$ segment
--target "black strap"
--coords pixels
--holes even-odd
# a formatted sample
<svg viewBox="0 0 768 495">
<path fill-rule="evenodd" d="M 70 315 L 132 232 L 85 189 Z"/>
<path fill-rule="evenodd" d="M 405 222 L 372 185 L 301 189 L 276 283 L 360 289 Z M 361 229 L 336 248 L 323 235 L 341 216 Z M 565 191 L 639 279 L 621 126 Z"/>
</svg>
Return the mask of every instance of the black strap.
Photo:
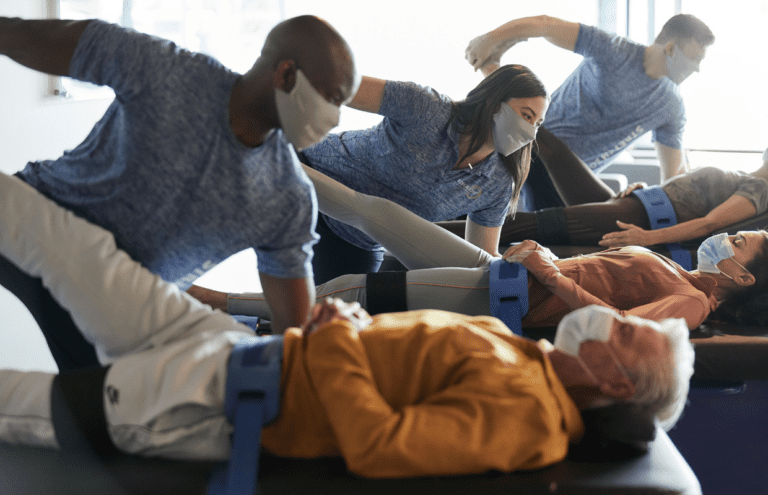
<svg viewBox="0 0 768 495">
<path fill-rule="evenodd" d="M 108 367 L 92 367 L 79 370 L 62 372 L 54 378 L 51 394 L 51 411 L 56 437 L 62 450 L 66 452 L 82 452 L 91 450 L 103 457 L 108 457 L 118 453 L 109 435 L 104 410 L 103 389 Z"/>
<path fill-rule="evenodd" d="M 367 274 L 366 282 L 367 306 L 367 311 L 372 315 L 383 313 L 407 311 L 406 286 L 406 272 L 402 271 L 386 271 L 382 272 L 372 273 Z"/>
<path fill-rule="evenodd" d="M 570 241 L 564 212 L 563 208 L 558 207 L 556 208 L 549 208 L 536 211 L 537 229 L 536 240 L 543 245 L 570 245 Z"/>
</svg>

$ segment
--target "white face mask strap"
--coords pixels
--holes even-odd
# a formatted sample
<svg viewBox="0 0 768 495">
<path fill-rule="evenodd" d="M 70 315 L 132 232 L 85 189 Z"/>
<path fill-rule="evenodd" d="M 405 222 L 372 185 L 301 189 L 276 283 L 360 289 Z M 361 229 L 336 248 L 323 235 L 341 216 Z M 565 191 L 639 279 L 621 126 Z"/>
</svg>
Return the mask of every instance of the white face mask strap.
<svg viewBox="0 0 768 495">
<path fill-rule="evenodd" d="M 606 345 L 607 349 L 613 360 L 615 364 L 622 374 L 630 383 L 634 383 L 630 377 L 626 369 L 620 362 L 616 356 L 610 345 Z"/>
<path fill-rule="evenodd" d="M 635 383 L 630 377 L 624 366 L 622 365 L 609 345 L 606 345 L 607 350 L 616 366 L 629 383 Z M 575 355 L 576 358 L 582 368 L 597 387 L 598 385 L 599 388 L 600 382 L 594 374 L 579 355 Z"/>
<path fill-rule="evenodd" d="M 582 368 L 594 383 L 598 387 L 600 383 L 596 377 L 583 360 L 579 355 L 575 355 L 576 358 Z"/>
</svg>

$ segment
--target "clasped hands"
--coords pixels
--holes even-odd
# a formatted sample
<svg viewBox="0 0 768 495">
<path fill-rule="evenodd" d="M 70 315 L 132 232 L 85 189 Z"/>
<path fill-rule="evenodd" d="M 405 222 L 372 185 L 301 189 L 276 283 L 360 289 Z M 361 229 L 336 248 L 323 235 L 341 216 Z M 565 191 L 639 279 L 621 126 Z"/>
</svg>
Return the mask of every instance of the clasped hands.
<svg viewBox="0 0 768 495">
<path fill-rule="evenodd" d="M 337 298 L 327 298 L 320 302 L 314 305 L 307 321 L 302 326 L 302 330 L 305 336 L 314 333 L 325 324 L 334 320 L 346 321 L 352 323 L 358 331 L 365 329 L 373 320 L 366 310 L 362 308 L 358 302 L 347 303 Z"/>
<path fill-rule="evenodd" d="M 560 272 L 559 268 L 555 265 L 554 261 L 560 259 L 548 249 L 531 240 L 526 240 L 518 244 L 509 248 L 501 257 L 506 261 L 512 263 L 521 263 L 528 271 L 532 275 L 540 282 L 547 287 L 552 287 L 556 285 Z"/>
</svg>

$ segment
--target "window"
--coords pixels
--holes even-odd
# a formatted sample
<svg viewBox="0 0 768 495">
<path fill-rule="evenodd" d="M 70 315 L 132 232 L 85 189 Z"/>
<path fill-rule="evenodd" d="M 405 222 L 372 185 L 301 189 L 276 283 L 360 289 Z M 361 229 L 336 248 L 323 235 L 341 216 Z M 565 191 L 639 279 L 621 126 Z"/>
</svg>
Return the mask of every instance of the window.
<svg viewBox="0 0 768 495">
<path fill-rule="evenodd" d="M 690 148 L 689 159 L 692 166 L 709 165 L 731 170 L 753 171 L 762 165 L 761 154 L 768 145 L 768 95 L 764 89 L 765 77 L 764 40 L 760 37 L 768 21 L 768 0 L 741 0 L 736 4 L 730 5 L 719 2 L 707 2 L 683 0 L 681 4 L 682 12 L 693 14 L 705 22 L 715 34 L 716 41 L 708 50 L 699 74 L 695 74 L 680 86 L 685 100 L 688 121 L 685 133 L 685 147 Z"/>
<path fill-rule="evenodd" d="M 716 41 L 708 50 L 699 73 L 693 75 L 679 86 L 685 102 L 687 118 L 684 142 L 691 167 L 714 166 L 728 170 L 754 171 L 762 165 L 761 153 L 768 146 L 765 131 L 768 126 L 768 97 L 762 89 L 763 62 L 755 57 L 756 35 L 768 21 L 768 0 L 743 0 L 738 3 L 738 9 L 725 6 L 720 2 L 704 2 L 692 0 L 603 0 L 601 4 L 610 6 L 616 14 L 616 25 L 602 27 L 645 44 L 651 44 L 667 19 L 678 13 L 693 14 L 707 24 L 715 35 Z M 637 148 L 650 147 L 650 137 L 644 136 Z"/>
<path fill-rule="evenodd" d="M 83 19 L 96 18 L 134 28 L 139 31 L 169 39 L 190 50 L 212 55 L 228 67 L 238 72 L 246 72 L 257 58 L 269 30 L 283 18 L 283 0 L 65 0 L 48 0 L 49 16 L 65 19 Z M 50 94 L 78 98 L 110 97 L 114 94 L 107 88 L 102 88 L 66 78 L 51 77 Z"/>
<path fill-rule="evenodd" d="M 598 20 L 598 0 L 539 0 L 527 2 L 516 2 L 508 0 L 478 0 L 471 2 L 448 2 L 441 0 L 335 0 L 319 3 L 315 0 L 285 0 L 286 18 L 304 14 L 316 14 L 330 22 L 348 41 L 354 52 L 359 72 L 364 75 L 391 80 L 410 81 L 430 87 L 454 99 L 461 99 L 482 80 L 482 75 L 473 71 L 464 58 L 464 50 L 471 39 L 489 31 L 510 20 L 521 17 L 545 14 L 596 26 Z M 543 39 L 532 39 L 511 48 L 502 59 L 502 63 L 518 63 L 528 66 L 541 78 L 551 93 L 581 61 L 580 56 L 558 48 Z M 338 130 L 362 129 L 380 121 L 380 117 L 343 107 Z"/>
</svg>

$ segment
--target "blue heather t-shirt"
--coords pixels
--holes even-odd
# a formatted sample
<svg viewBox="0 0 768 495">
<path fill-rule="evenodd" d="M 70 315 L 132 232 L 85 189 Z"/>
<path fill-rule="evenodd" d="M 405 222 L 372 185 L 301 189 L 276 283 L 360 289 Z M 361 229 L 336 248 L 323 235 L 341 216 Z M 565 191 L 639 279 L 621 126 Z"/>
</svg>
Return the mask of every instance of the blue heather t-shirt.
<svg viewBox="0 0 768 495">
<path fill-rule="evenodd" d="M 280 278 L 303 278 L 311 275 L 312 246 L 318 237 L 314 232 L 317 205 L 314 190 L 280 130 L 273 130 L 258 148 L 249 148 L 238 141 L 229 125 L 228 104 L 237 75 L 209 56 L 185 51 L 173 43 L 102 22 L 92 20 L 81 37 L 70 66 L 70 77 L 112 87 L 117 97 L 83 143 L 54 161 L 31 162 L 20 174 L 29 184 L 79 215 L 114 232 L 119 245 L 150 270 L 184 288 L 223 259 L 250 246 L 257 252 L 258 271 Z"/>
<path fill-rule="evenodd" d="M 441 221 L 467 214 L 471 220 L 482 226 L 495 227 L 502 225 L 507 212 L 514 185 L 512 177 L 506 170 L 498 153 L 494 152 L 471 169 L 452 170 L 459 158 L 458 144 L 459 134 L 450 123 L 452 100 L 430 88 L 411 83 L 387 81 L 379 113 L 384 116 L 382 122 L 372 128 L 329 135 L 326 139 L 304 151 L 312 167 L 357 191 L 390 200 L 401 205 L 429 221 Z M 361 231 L 323 215 L 324 219 L 333 232 L 351 244 L 366 250 L 382 250 L 381 246 Z"/>
<path fill-rule="evenodd" d="M 646 74 L 643 66 L 645 46 L 590 26 L 581 25 L 574 51 L 585 58 L 554 93 L 548 110 L 545 127 L 569 146 L 571 150 L 597 172 L 606 168 L 617 155 L 630 144 L 648 131 L 653 131 L 653 140 L 672 148 L 681 149 L 683 129 L 686 121 L 683 101 L 677 85 L 666 77 L 653 80 Z"/>
</svg>

